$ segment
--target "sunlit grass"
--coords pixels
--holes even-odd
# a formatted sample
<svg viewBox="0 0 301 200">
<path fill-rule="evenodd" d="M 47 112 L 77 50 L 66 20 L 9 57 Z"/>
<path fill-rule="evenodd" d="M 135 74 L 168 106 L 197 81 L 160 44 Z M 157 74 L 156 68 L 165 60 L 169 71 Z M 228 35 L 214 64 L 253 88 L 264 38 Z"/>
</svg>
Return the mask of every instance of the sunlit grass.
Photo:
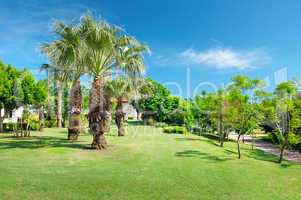
<svg viewBox="0 0 301 200">
<path fill-rule="evenodd" d="M 242 159 L 237 160 L 235 143 L 229 142 L 225 144 L 225 148 L 221 148 L 213 141 L 202 137 L 191 135 L 186 136 L 174 134 L 164 134 L 160 129 L 147 126 L 135 125 L 127 126 L 127 136 L 118 138 L 114 127 L 107 137 L 109 145 L 107 150 L 98 152 L 87 149 L 92 139 L 90 135 L 81 135 L 78 142 L 73 143 L 66 140 L 66 129 L 46 129 L 44 133 L 33 133 L 31 138 L 13 138 L 9 135 L 0 134 L 0 199 L 82 199 L 173 199 L 252 199 L 256 200 L 269 199 L 301 199 L 301 166 L 287 161 L 282 165 L 275 163 L 277 157 L 258 150 L 252 151 L 249 146 L 243 146 Z"/>
</svg>

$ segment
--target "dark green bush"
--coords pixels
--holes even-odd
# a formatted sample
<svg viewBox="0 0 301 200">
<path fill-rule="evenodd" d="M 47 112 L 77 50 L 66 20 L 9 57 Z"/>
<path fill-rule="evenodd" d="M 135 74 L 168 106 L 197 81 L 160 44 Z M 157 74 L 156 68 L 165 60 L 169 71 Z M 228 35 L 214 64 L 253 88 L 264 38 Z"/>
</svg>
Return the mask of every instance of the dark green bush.
<svg viewBox="0 0 301 200">
<path fill-rule="evenodd" d="M 35 131 L 38 130 L 40 127 L 40 123 L 34 122 L 32 124 L 31 122 L 30 129 L 31 130 Z"/>
<path fill-rule="evenodd" d="M 153 118 L 150 118 L 146 120 L 146 124 L 150 126 L 154 126 L 156 122 Z"/>
<path fill-rule="evenodd" d="M 55 119 L 51 119 L 49 120 L 45 120 L 45 126 L 49 128 L 56 127 L 56 120 Z"/>
<path fill-rule="evenodd" d="M 157 122 L 156 124 L 155 122 L 155 127 L 159 128 L 163 128 L 169 125 L 165 124 L 167 123 L 161 122 Z"/>
<path fill-rule="evenodd" d="M 164 133 L 174 133 L 183 134 L 187 134 L 188 132 L 186 128 L 181 126 L 167 126 L 169 127 L 164 127 L 163 130 Z"/>
<path fill-rule="evenodd" d="M 13 131 L 15 126 L 17 125 L 14 123 L 4 123 L 3 126 L 4 131 Z"/>
<path fill-rule="evenodd" d="M 192 129 L 192 133 L 197 135 L 201 135 L 202 129 L 199 127 L 193 127 Z"/>
</svg>

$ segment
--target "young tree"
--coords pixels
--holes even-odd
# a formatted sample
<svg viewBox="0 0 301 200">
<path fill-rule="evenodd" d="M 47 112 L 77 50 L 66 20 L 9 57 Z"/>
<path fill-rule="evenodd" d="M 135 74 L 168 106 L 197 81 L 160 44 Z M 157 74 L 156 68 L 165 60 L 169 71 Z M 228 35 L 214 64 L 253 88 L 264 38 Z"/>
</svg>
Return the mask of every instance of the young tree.
<svg viewBox="0 0 301 200">
<path fill-rule="evenodd" d="M 292 103 L 293 98 L 296 93 L 296 86 L 291 81 L 287 81 L 282 83 L 277 86 L 274 93 L 276 95 L 274 99 L 275 104 L 275 109 L 274 116 L 273 120 L 276 126 L 276 129 L 275 134 L 277 138 L 279 144 L 280 150 L 279 161 L 277 162 L 281 163 L 283 159 L 284 150 L 288 147 L 288 138 L 290 133 L 290 129 L 291 115 L 293 108 L 293 101 Z"/>
<path fill-rule="evenodd" d="M 241 137 L 245 134 L 251 133 L 258 125 L 261 121 L 260 114 L 257 109 L 254 109 L 254 105 L 250 102 L 250 98 L 246 90 L 252 89 L 257 82 L 245 76 L 239 75 L 232 78 L 233 83 L 229 87 L 229 99 L 231 106 L 229 112 L 230 120 L 233 125 L 234 129 L 238 135 L 237 140 L 237 144 L 238 158 L 241 159 L 240 142 Z"/>
</svg>

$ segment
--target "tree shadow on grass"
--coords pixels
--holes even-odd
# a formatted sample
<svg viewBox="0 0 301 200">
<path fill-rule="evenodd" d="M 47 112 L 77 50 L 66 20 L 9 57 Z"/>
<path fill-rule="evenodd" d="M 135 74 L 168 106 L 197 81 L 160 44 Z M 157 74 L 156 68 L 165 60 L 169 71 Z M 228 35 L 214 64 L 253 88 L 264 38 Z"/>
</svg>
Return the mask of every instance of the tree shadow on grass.
<svg viewBox="0 0 301 200">
<path fill-rule="evenodd" d="M 207 141 L 205 139 L 199 138 L 188 138 L 184 137 L 186 138 L 175 138 L 176 141 Z"/>
<path fill-rule="evenodd" d="M 203 152 L 196 150 L 184 150 L 186 151 L 178 152 L 175 155 L 175 156 L 180 157 L 196 157 L 201 159 L 208 160 L 214 162 L 222 162 L 230 160 L 234 159 L 233 158 L 225 157 L 220 157 Z"/>
<path fill-rule="evenodd" d="M 216 143 L 216 140 L 211 140 L 200 138 L 175 138 L 176 141 L 200 141 L 208 143 L 216 146 L 220 147 L 220 145 Z"/>
<path fill-rule="evenodd" d="M 87 149 L 88 147 L 87 145 L 83 144 L 75 143 L 66 139 L 53 137 L 44 137 L 46 136 L 40 137 L 35 136 L 31 137 L 19 138 L 17 137 L 13 138 L 9 141 L 0 142 L 0 149 L 11 149 L 16 148 L 33 149 L 51 147 L 61 147 L 70 148 L 83 149 Z"/>
<path fill-rule="evenodd" d="M 128 125 L 135 126 L 140 126 L 144 125 L 142 121 L 136 120 L 129 120 L 131 121 L 127 121 Z"/>
<path fill-rule="evenodd" d="M 279 156 L 275 155 L 272 154 L 259 149 L 252 149 L 254 150 L 247 148 L 241 148 L 242 152 L 242 157 L 246 157 L 262 161 L 264 161 L 278 164 Z M 295 163 L 290 161 L 284 160 L 282 164 L 278 165 L 282 168 L 286 168 L 294 165 L 298 163 Z M 224 149 L 225 152 L 230 155 L 236 155 L 237 157 L 237 152 L 232 150 L 226 149 Z"/>
<path fill-rule="evenodd" d="M 264 152 L 264 151 L 257 149 L 253 149 L 255 150 L 249 150 L 245 153 L 247 157 L 252 158 L 257 160 L 273 162 L 276 163 L 278 161 L 278 157 L 272 154 Z"/>
</svg>

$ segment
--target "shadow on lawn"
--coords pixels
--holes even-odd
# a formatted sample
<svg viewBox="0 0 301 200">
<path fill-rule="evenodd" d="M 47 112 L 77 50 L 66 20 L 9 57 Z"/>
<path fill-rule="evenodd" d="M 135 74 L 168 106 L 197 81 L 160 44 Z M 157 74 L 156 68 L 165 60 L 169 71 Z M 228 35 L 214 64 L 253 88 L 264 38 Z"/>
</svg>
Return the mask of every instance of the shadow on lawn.
<svg viewBox="0 0 301 200">
<path fill-rule="evenodd" d="M 253 150 L 248 148 L 241 148 L 242 152 L 242 158 L 245 157 L 246 157 L 262 161 L 270 162 L 278 164 L 279 156 L 271 154 L 272 153 L 267 153 L 262 150 L 256 149 Z M 294 162 L 284 160 L 282 164 L 278 166 L 282 167 L 280 168 L 286 168 L 294 165 L 297 163 L 292 163 Z M 227 153 L 227 154 L 232 155 L 237 157 L 237 152 L 232 150 L 226 149 L 223 150 Z"/>
<path fill-rule="evenodd" d="M 186 138 L 175 138 L 176 141 L 207 141 L 205 139 L 197 138 L 188 138 L 184 137 Z"/>
<path fill-rule="evenodd" d="M 277 162 L 279 158 L 276 156 L 272 154 L 266 153 L 264 151 L 256 149 L 252 150 L 249 150 L 246 154 L 247 157 L 253 158 L 259 160 L 273 162 L 277 163 L 275 162 Z"/>
<path fill-rule="evenodd" d="M 198 157 L 215 161 L 223 161 L 237 159 L 237 151 L 231 149 L 231 150 L 224 147 L 223 149 L 225 153 L 229 156 L 231 156 L 231 158 L 227 157 L 222 157 L 222 158 L 212 155 L 198 151 L 192 150 L 190 150 L 182 152 L 178 152 L 177 151 L 176 156 L 183 157 Z M 241 147 L 242 154 L 242 158 L 246 157 L 262 161 L 270 162 L 279 164 L 278 163 L 279 157 L 276 155 L 270 154 L 258 149 L 254 149 L 254 150 L 250 149 L 250 147 Z M 217 140 L 211 140 L 199 138 L 175 138 L 176 141 L 196 141 L 205 142 L 221 148 L 219 144 L 218 145 Z M 280 165 L 278 165 L 282 168 L 286 168 L 291 166 L 295 164 L 295 163 L 289 161 L 285 161 Z"/>
<path fill-rule="evenodd" d="M 216 140 L 211 140 L 199 138 L 175 138 L 176 141 L 199 141 L 206 142 L 208 143 L 219 147 L 220 146 L 217 142 L 216 144 Z"/>
<path fill-rule="evenodd" d="M 203 152 L 196 150 L 184 150 L 186 151 L 178 152 L 174 155 L 178 157 L 199 157 L 199 158 L 211 161 L 218 162 L 223 162 L 228 160 L 232 160 L 234 158 L 224 157 L 220 157 Z"/>
<path fill-rule="evenodd" d="M 24 148 L 33 149 L 49 147 L 64 147 L 69 148 L 84 149 L 88 149 L 89 147 L 88 145 L 75 143 L 70 141 L 66 139 L 53 137 L 40 137 L 35 136 L 31 137 L 25 138 L 12 137 L 10 141 L 0 142 L 0 149 L 1 149 Z"/>
<path fill-rule="evenodd" d="M 135 126 L 140 126 L 144 125 L 142 121 L 136 120 L 131 120 L 127 121 L 128 125 Z"/>
</svg>

